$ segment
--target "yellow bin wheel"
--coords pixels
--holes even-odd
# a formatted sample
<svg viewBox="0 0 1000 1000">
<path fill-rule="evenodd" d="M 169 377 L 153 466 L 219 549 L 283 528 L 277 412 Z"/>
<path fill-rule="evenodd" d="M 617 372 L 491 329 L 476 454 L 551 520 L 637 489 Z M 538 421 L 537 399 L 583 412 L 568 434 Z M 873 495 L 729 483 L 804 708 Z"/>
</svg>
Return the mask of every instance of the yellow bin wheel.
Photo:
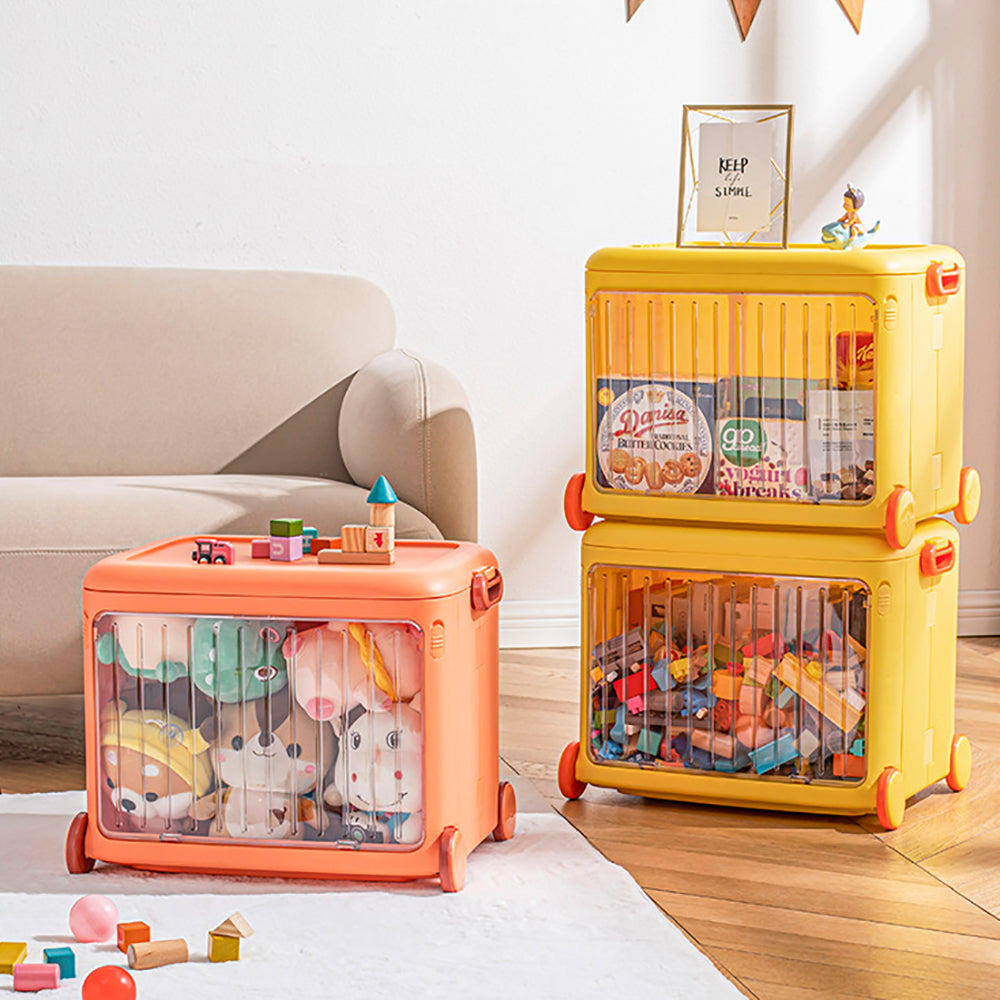
<svg viewBox="0 0 1000 1000">
<path fill-rule="evenodd" d="M 949 772 L 946 779 L 949 788 L 954 792 L 960 791 L 967 785 L 971 775 L 971 746 L 966 736 L 958 733 L 953 739 L 951 748 L 950 765 Z"/>
<path fill-rule="evenodd" d="M 877 788 L 877 815 L 879 822 L 886 831 L 896 830 L 901 825 L 905 809 L 905 796 L 903 788 L 903 776 L 895 767 L 886 767 L 879 778 Z"/>
<path fill-rule="evenodd" d="M 978 470 L 971 466 L 961 468 L 959 486 L 959 502 L 953 510 L 956 521 L 961 524 L 968 524 L 972 522 L 978 513 L 981 497 L 981 482 Z"/>
<path fill-rule="evenodd" d="M 893 549 L 902 550 L 909 544 L 913 537 L 916 525 L 915 504 L 912 493 L 904 487 L 896 487 L 891 493 L 887 503 L 885 529 L 886 539 L 888 543 Z"/>
</svg>

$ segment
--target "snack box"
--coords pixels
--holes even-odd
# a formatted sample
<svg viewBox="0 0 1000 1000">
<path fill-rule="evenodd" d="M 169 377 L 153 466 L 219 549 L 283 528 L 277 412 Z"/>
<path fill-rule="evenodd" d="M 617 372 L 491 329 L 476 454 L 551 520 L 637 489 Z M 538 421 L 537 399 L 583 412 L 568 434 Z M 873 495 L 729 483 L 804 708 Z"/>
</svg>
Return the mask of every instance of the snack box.
<svg viewBox="0 0 1000 1000">
<path fill-rule="evenodd" d="M 954 734 L 958 535 L 952 523 L 936 517 L 920 523 L 906 548 L 893 552 L 877 535 L 798 532 L 602 521 L 586 531 L 582 544 L 581 736 L 565 750 L 558 770 L 562 794 L 576 799 L 590 783 L 640 795 L 696 802 L 855 815 L 874 812 L 887 830 L 900 825 L 907 798 L 944 777 L 956 792 L 968 781 L 972 755 L 967 738 Z"/>
<path fill-rule="evenodd" d="M 882 532 L 893 547 L 905 547 L 918 520 L 952 510 L 962 524 L 974 518 L 979 502 L 979 474 L 961 464 L 965 263 L 955 250 L 942 246 L 881 246 L 848 253 L 809 246 L 773 249 L 678 248 L 664 245 L 614 248 L 597 251 L 587 264 L 587 470 L 570 481 L 565 500 L 569 523 L 582 528 L 594 517 L 748 524 Z M 620 403 L 621 387 L 674 386 L 690 400 L 692 387 L 717 387 L 703 395 L 713 401 L 712 484 L 670 489 L 644 479 L 624 484 L 607 476 L 608 448 L 601 426 Z M 807 489 L 720 489 L 734 455 L 719 459 L 720 435 L 729 420 L 772 421 L 772 432 L 774 416 L 751 417 L 728 411 L 720 400 L 735 400 L 755 382 L 768 382 L 767 405 L 771 413 L 799 402 L 805 426 L 784 428 L 805 437 L 804 449 L 794 442 L 790 473 Z M 759 483 L 767 483 L 766 458 L 750 423 L 735 424 L 738 467 L 760 466 Z M 709 415 L 676 396 L 644 428 L 647 437 L 673 432 L 678 416 Z"/>
<path fill-rule="evenodd" d="M 322 565 L 315 554 L 291 562 L 252 558 L 252 538 L 215 539 L 231 548 L 232 563 L 198 563 L 195 538 L 174 538 L 103 559 L 87 572 L 83 589 L 88 809 L 73 821 L 67 840 L 67 865 L 72 872 L 89 871 L 96 859 L 153 870 L 397 880 L 439 876 L 446 891 L 462 888 L 467 855 L 489 834 L 505 840 L 515 832 L 513 788 L 498 778 L 498 606 L 504 584 L 492 552 L 474 544 L 443 541 L 396 541 L 393 564 Z"/>
</svg>

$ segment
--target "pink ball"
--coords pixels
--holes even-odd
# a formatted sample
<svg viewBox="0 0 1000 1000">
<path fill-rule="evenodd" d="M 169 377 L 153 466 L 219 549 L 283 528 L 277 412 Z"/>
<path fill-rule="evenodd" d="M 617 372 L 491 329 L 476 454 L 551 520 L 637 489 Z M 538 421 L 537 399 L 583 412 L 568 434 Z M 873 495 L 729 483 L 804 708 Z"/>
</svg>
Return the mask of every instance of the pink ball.
<svg viewBox="0 0 1000 1000">
<path fill-rule="evenodd" d="M 102 966 L 92 971 L 85 979 L 82 986 L 82 1000 L 135 1000 L 137 992 L 134 980 L 128 972 L 119 966 Z"/>
<path fill-rule="evenodd" d="M 69 918 L 70 929 L 78 941 L 87 943 L 107 941 L 115 935 L 119 914 L 116 906 L 110 899 L 101 895 L 91 894 L 81 898 L 74 903 L 70 911 Z"/>
</svg>

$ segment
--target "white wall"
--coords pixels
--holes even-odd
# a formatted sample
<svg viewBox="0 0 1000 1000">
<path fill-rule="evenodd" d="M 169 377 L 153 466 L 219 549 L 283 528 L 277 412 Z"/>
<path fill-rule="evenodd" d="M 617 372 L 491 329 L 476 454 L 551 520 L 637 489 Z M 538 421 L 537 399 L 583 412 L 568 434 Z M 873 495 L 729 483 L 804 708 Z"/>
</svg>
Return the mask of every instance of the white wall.
<svg viewBox="0 0 1000 1000">
<path fill-rule="evenodd" d="M 792 239 L 815 242 L 819 226 L 837 213 L 844 182 L 862 185 L 887 242 L 952 242 L 970 263 L 966 457 L 983 471 L 988 501 L 978 523 L 965 531 L 962 577 L 966 604 L 1000 627 L 1000 529 L 997 514 L 1000 369 L 993 319 L 1000 311 L 997 191 L 1000 9 L 994 0 L 868 0 L 859 38 L 834 0 L 766 0 L 742 44 L 727 0 L 648 0 L 627 26 L 621 0 L 213 0 L 0 0 L 0 257 L 7 262 L 282 268 L 355 272 L 382 284 L 396 305 L 400 341 L 449 364 L 469 387 L 480 440 L 481 538 L 498 552 L 508 584 L 504 628 L 510 642 L 574 641 L 579 539 L 561 521 L 561 495 L 566 478 L 583 464 L 583 265 L 590 252 L 604 245 L 669 240 L 674 233 L 680 112 L 682 103 L 792 102 L 797 104 Z"/>
</svg>

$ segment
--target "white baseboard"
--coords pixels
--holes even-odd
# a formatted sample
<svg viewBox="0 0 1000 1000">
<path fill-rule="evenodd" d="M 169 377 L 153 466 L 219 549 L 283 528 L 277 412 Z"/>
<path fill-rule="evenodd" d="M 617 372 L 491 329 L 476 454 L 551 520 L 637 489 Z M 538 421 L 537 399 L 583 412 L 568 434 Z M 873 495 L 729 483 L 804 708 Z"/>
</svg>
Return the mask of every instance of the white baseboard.
<svg viewBox="0 0 1000 1000">
<path fill-rule="evenodd" d="M 959 592 L 958 611 L 958 636 L 983 636 L 1000 634 L 1000 590 L 967 590 Z"/>
<path fill-rule="evenodd" d="M 500 648 L 544 648 L 578 646 L 580 639 L 580 616 L 578 603 L 574 601 L 530 601 L 504 600 L 500 607 Z M 1000 635 L 1000 590 L 970 590 L 960 592 L 958 611 L 958 636 Z"/>
</svg>

